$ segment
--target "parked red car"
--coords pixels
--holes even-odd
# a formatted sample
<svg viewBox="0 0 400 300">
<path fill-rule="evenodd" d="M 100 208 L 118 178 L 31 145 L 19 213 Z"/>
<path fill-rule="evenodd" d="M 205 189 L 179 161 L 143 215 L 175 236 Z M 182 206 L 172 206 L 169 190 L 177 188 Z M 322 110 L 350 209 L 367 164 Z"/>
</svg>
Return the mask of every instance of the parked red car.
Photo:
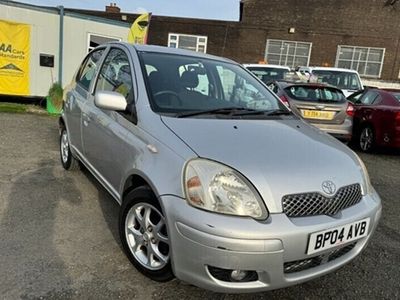
<svg viewBox="0 0 400 300">
<path fill-rule="evenodd" d="M 362 151 L 369 152 L 380 146 L 389 147 L 400 148 L 400 90 L 390 89 L 378 89 L 374 88 L 355 93 L 347 98 L 349 101 L 353 102 L 355 109 L 353 128 L 353 136 Z"/>
</svg>

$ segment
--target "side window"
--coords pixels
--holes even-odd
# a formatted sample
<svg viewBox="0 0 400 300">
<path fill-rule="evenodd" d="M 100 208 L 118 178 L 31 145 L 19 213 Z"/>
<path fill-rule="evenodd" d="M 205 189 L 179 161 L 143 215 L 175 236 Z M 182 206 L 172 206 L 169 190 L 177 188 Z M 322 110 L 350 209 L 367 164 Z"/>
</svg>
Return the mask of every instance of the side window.
<svg viewBox="0 0 400 300">
<path fill-rule="evenodd" d="M 189 77 L 193 77 L 194 76 L 189 74 L 195 74 L 198 80 L 194 80 L 198 81 L 196 86 L 190 88 L 191 90 L 199 92 L 205 96 L 209 96 L 209 91 L 210 83 L 206 71 L 204 67 L 201 63 L 197 63 L 199 64 L 195 64 L 183 65 L 179 67 L 179 75 L 181 79 L 181 81 L 186 82 Z"/>
<path fill-rule="evenodd" d="M 378 97 L 379 96 L 377 92 L 371 91 L 369 92 L 367 92 L 360 100 L 361 103 L 365 105 L 370 105 L 374 103 L 374 102 Z"/>
<path fill-rule="evenodd" d="M 100 49 L 91 53 L 84 61 L 81 66 L 76 78 L 76 82 L 87 91 L 89 90 L 90 84 L 96 73 L 96 69 L 97 69 L 99 62 L 104 52 L 104 49 Z"/>
<path fill-rule="evenodd" d="M 123 95 L 127 99 L 128 104 L 134 101 L 133 92 L 133 88 L 131 70 L 128 58 L 125 52 L 120 49 L 112 48 L 108 54 L 102 66 L 98 79 L 96 86 L 96 91 L 110 91 L 117 92 Z"/>
<path fill-rule="evenodd" d="M 371 104 L 373 105 L 377 105 L 381 102 L 382 98 L 378 93 L 377 98 L 376 96 Z"/>
<path fill-rule="evenodd" d="M 360 103 L 360 99 L 364 94 L 364 92 L 357 92 L 351 95 L 347 98 L 350 102 L 355 103 Z"/>
</svg>

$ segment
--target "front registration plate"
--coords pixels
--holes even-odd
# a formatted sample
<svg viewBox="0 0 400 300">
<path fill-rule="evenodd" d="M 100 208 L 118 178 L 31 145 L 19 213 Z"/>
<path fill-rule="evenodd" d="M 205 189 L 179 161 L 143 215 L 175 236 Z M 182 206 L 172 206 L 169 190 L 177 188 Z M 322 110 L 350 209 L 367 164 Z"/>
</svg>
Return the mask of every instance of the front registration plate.
<svg viewBox="0 0 400 300">
<path fill-rule="evenodd" d="M 332 248 L 353 241 L 357 240 L 367 235 L 370 219 L 371 218 L 367 218 L 362 220 L 334 228 L 328 229 L 323 231 L 312 233 L 309 238 L 307 254 L 312 254 Z"/>
<path fill-rule="evenodd" d="M 334 118 L 335 112 L 324 111 L 312 110 L 301 110 L 302 116 L 305 118 L 312 119 L 331 120 Z"/>
</svg>

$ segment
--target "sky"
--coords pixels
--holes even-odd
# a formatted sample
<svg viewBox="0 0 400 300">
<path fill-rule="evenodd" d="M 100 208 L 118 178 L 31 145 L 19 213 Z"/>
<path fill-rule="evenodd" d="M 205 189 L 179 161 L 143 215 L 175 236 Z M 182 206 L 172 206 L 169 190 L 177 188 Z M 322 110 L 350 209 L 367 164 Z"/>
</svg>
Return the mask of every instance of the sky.
<svg viewBox="0 0 400 300">
<path fill-rule="evenodd" d="M 109 5 L 111 1 L 121 8 L 121 12 L 134 13 L 151 12 L 155 15 L 200 18 L 207 19 L 230 20 L 239 20 L 239 0 L 17 0 L 15 1 L 20 2 L 44 6 L 50 6 L 54 7 L 60 5 L 71 8 L 77 8 L 97 10 L 104 10 L 106 5 Z"/>
</svg>

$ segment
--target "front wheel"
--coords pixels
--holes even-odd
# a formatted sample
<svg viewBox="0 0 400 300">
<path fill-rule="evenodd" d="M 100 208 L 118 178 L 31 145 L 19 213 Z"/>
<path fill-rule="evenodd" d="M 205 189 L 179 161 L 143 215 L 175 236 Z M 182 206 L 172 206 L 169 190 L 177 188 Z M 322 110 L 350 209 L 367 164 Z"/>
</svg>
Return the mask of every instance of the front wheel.
<svg viewBox="0 0 400 300">
<path fill-rule="evenodd" d="M 167 232 L 166 219 L 156 198 L 149 188 L 145 187 L 140 187 L 133 190 L 126 195 L 120 212 L 119 223 L 119 232 L 123 247 L 128 257 L 134 266 L 142 273 L 153 280 L 161 282 L 169 281 L 174 278 L 171 266 L 170 257 L 170 240 Z"/>
<path fill-rule="evenodd" d="M 68 135 L 68 133 L 65 127 L 64 126 L 61 130 L 60 139 L 60 156 L 62 165 L 65 170 L 77 170 L 80 168 L 78 160 L 74 158 L 71 152 L 70 147 Z"/>
<path fill-rule="evenodd" d="M 361 131 L 359 138 L 359 145 L 360 149 L 364 152 L 372 152 L 375 146 L 375 135 L 373 130 L 372 127 L 368 126 L 365 126 Z"/>
</svg>

